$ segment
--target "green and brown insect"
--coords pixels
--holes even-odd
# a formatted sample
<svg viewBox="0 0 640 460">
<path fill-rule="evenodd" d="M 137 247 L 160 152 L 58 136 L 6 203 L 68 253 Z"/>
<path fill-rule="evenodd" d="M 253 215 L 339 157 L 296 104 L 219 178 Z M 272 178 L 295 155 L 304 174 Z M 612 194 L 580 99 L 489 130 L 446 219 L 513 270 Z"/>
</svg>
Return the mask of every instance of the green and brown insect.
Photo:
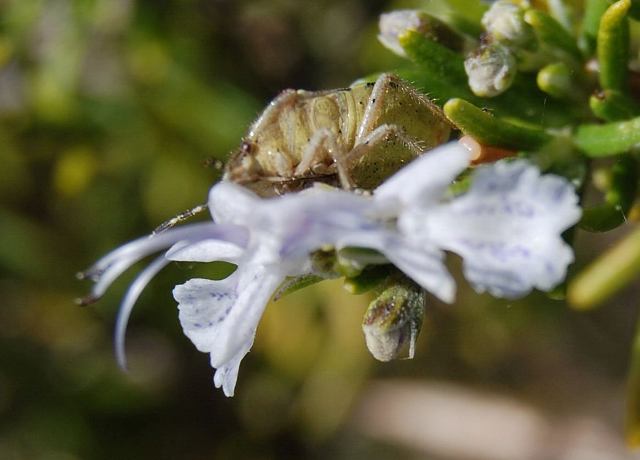
<svg viewBox="0 0 640 460">
<path fill-rule="evenodd" d="M 286 90 L 276 97 L 253 124 L 238 150 L 234 152 L 226 166 L 224 179 L 242 184 L 262 196 L 271 196 L 301 189 L 319 181 L 341 186 L 348 189 L 355 188 L 371 190 L 416 156 L 446 141 L 449 137 L 451 126 L 439 107 L 398 77 L 390 74 L 383 74 L 373 83 L 359 83 L 348 88 L 324 91 Z"/>
</svg>

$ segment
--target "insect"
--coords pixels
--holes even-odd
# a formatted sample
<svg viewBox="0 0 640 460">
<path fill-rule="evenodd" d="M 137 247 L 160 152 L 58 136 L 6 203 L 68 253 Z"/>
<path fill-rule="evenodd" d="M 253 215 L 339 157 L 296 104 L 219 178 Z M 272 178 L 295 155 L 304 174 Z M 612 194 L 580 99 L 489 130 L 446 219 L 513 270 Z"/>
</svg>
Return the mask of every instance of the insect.
<svg viewBox="0 0 640 460">
<path fill-rule="evenodd" d="M 253 124 L 240 146 L 231 156 L 225 167 L 224 179 L 242 184 L 264 198 L 304 189 L 317 181 L 349 189 L 371 190 L 421 153 L 445 142 L 449 137 L 452 126 L 440 108 L 406 82 L 391 74 L 383 74 L 373 83 L 360 83 L 347 88 L 321 91 L 285 90 L 273 100 Z M 207 205 L 203 204 L 182 213 L 158 226 L 153 233 L 159 233 L 207 209 Z"/>
<path fill-rule="evenodd" d="M 405 164 L 420 154 L 446 141 L 449 137 L 451 126 L 439 107 L 395 75 L 383 74 L 373 83 L 360 83 L 347 88 L 323 91 L 286 90 L 276 97 L 253 124 L 238 150 L 234 152 L 226 166 L 224 179 L 242 184 L 262 196 L 271 196 L 302 189 L 314 182 L 324 182 L 350 189 L 358 188 L 370 191 Z"/>
</svg>

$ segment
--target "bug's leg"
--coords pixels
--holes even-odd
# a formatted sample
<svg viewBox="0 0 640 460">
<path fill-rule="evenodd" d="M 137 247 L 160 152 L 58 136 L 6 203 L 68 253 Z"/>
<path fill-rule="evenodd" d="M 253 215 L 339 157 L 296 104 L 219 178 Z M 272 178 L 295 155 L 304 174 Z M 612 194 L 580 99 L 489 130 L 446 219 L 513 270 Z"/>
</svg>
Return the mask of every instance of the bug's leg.
<svg viewBox="0 0 640 460">
<path fill-rule="evenodd" d="M 184 221 L 198 214 L 207 210 L 209 205 L 203 204 L 183 212 L 168 220 L 164 222 L 154 229 L 152 236 L 167 230 Z"/>
<path fill-rule="evenodd" d="M 337 172 L 342 188 L 349 190 L 354 188 L 354 184 L 348 172 L 348 164 L 342 150 L 338 145 L 335 135 L 329 130 L 325 128 L 315 132 L 304 150 L 301 161 L 297 167 L 294 173 L 296 177 L 303 177 L 306 175 L 324 175 Z"/>
<path fill-rule="evenodd" d="M 348 154 L 343 157 L 344 168 L 348 171 L 349 176 L 357 187 L 370 190 L 376 187 L 386 179 L 425 150 L 422 142 L 410 137 L 401 129 L 395 125 L 382 124 L 375 129 L 362 139 L 361 143 L 356 145 Z"/>
<path fill-rule="evenodd" d="M 355 144 L 361 144 L 375 129 L 384 124 L 395 125 L 409 137 L 415 139 L 420 139 L 424 151 L 428 150 L 447 141 L 452 127 L 451 123 L 446 118 L 442 110 L 427 97 L 419 92 L 406 82 L 391 74 L 382 74 L 375 83 L 365 109 L 362 121 L 358 129 Z"/>
<path fill-rule="evenodd" d="M 341 187 L 345 190 L 353 190 L 356 186 L 349 172 L 348 163 L 346 156 L 338 145 L 335 136 L 331 136 L 326 140 L 329 144 L 329 152 L 333 160 L 338 173 L 338 177 L 340 182 Z"/>
<path fill-rule="evenodd" d="M 295 169 L 294 174 L 295 177 L 302 177 L 306 175 L 327 173 L 332 167 L 333 158 L 330 152 L 330 139 L 334 135 L 327 129 L 320 129 L 314 133 L 303 151 L 301 160 Z"/>
<path fill-rule="evenodd" d="M 337 157 L 336 160 L 336 166 L 338 173 L 338 175 L 342 189 L 347 190 L 352 190 L 356 188 L 356 185 L 353 180 L 346 166 L 346 161 L 345 163 L 344 157 Z"/>
</svg>

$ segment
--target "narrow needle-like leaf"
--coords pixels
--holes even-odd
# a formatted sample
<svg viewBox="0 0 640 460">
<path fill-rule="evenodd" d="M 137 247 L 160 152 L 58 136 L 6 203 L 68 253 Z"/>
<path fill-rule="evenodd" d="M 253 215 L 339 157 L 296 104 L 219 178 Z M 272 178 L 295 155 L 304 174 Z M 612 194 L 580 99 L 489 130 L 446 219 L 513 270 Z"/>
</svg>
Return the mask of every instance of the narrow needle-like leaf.
<svg viewBox="0 0 640 460">
<path fill-rule="evenodd" d="M 603 254 L 577 276 L 569 286 L 567 295 L 569 302 L 574 308 L 582 310 L 592 309 L 600 304 L 614 293 L 638 276 L 640 272 L 640 228 L 636 228 L 611 249 Z"/>
<path fill-rule="evenodd" d="M 551 139 L 551 136 L 541 129 L 522 126 L 503 120 L 489 113 L 462 99 L 455 98 L 448 101 L 444 106 L 445 115 L 465 134 L 472 137 L 482 144 L 516 150 L 534 150 L 539 148 Z"/>
<path fill-rule="evenodd" d="M 619 0 L 608 8 L 601 19 L 597 39 L 597 54 L 599 66 L 599 74 L 600 84 L 603 89 L 608 89 L 627 92 L 629 49 L 629 25 L 627 13 L 631 5 L 631 0 Z"/>
<path fill-rule="evenodd" d="M 574 143 L 585 155 L 592 157 L 603 157 L 612 156 L 624 153 L 628 151 L 633 147 L 640 143 L 640 116 L 629 120 L 604 124 L 587 124 L 579 126 L 574 136 Z"/>
<path fill-rule="evenodd" d="M 575 39 L 571 35 L 564 27 L 553 18 L 544 12 L 530 8 L 525 14 L 524 19 L 534 30 L 540 41 L 551 49 L 557 50 L 561 50 L 569 56 L 570 56 L 578 62 L 582 60 L 582 54 L 576 43 Z"/>
</svg>

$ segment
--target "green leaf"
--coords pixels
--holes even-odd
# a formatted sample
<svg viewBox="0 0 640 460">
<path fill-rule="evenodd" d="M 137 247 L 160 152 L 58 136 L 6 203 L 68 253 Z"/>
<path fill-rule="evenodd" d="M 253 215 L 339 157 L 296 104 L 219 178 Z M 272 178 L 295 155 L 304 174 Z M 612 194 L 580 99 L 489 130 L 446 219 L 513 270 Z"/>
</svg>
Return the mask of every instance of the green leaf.
<svg viewBox="0 0 640 460">
<path fill-rule="evenodd" d="M 589 102 L 592 112 L 600 119 L 611 122 L 615 121 L 626 120 L 640 115 L 640 108 L 634 100 L 619 91 L 613 90 L 605 90 L 591 96 Z"/>
<path fill-rule="evenodd" d="M 583 100 L 586 95 L 586 91 L 581 86 L 577 80 L 574 70 L 564 62 L 556 62 L 545 66 L 539 70 L 536 79 L 537 84 L 540 89 L 553 97 L 558 99 L 579 101 Z"/>
<path fill-rule="evenodd" d="M 445 115 L 464 133 L 472 137 L 482 144 L 516 150 L 536 150 L 551 140 L 551 136 L 541 129 L 517 125 L 501 119 L 488 112 L 481 109 L 462 99 L 451 99 L 444 106 Z"/>
<path fill-rule="evenodd" d="M 488 5 L 479 0 L 446 0 L 446 2 L 450 8 L 461 16 L 479 25 L 483 15 L 488 10 Z"/>
<path fill-rule="evenodd" d="M 448 97 L 453 95 L 474 97 L 467 84 L 467 76 L 464 69 L 464 61 L 462 55 L 453 51 L 415 31 L 410 30 L 400 36 L 399 40 L 401 45 L 411 60 L 419 66 L 420 71 L 428 82 L 428 87 L 437 81 L 436 85 L 448 90 L 448 94 L 442 96 Z"/>
<path fill-rule="evenodd" d="M 576 116 L 581 116 L 580 107 L 572 107 L 549 99 L 529 77 L 518 74 L 510 90 L 496 97 L 490 98 L 481 98 L 474 95 L 468 86 L 463 57 L 460 53 L 456 53 L 414 31 L 409 31 L 399 37 L 399 41 L 409 57 L 415 64 L 415 68 L 395 71 L 398 75 L 409 81 L 440 105 L 450 98 L 460 98 L 465 99 L 478 106 L 485 107 L 501 115 L 547 126 L 563 126 L 574 120 Z"/>
<path fill-rule="evenodd" d="M 572 307 L 581 310 L 585 310 L 594 308 L 637 277 L 640 271 L 640 229 L 636 229 L 619 242 L 612 248 L 599 257 L 573 279 L 569 286 L 567 296 Z"/>
<path fill-rule="evenodd" d="M 629 120 L 609 123 L 607 124 L 586 124 L 578 126 L 577 130 L 574 136 L 574 144 L 586 155 L 592 157 L 603 157 L 612 156 L 624 153 L 628 151 L 640 142 L 640 116 Z"/>
<path fill-rule="evenodd" d="M 625 155 L 619 159 L 611 169 L 611 176 L 609 189 L 605 195 L 606 204 L 604 204 L 584 209 L 582 218 L 579 224 L 580 228 L 593 232 L 602 232 L 611 230 L 626 222 L 626 216 L 634 202 L 638 186 L 638 171 L 635 159 L 629 155 Z"/>
<path fill-rule="evenodd" d="M 548 0 L 547 3 L 550 15 L 562 25 L 568 32 L 573 32 L 577 29 L 576 18 L 576 5 L 574 1 L 570 0 Z"/>
<path fill-rule="evenodd" d="M 317 275 L 310 274 L 293 277 L 287 277 L 283 283 L 278 288 L 273 297 L 274 300 L 278 300 L 287 295 L 309 286 L 325 280 L 327 278 Z"/>
<path fill-rule="evenodd" d="M 560 50 L 578 62 L 582 61 L 583 57 L 581 52 L 577 45 L 575 40 L 565 28 L 553 18 L 547 14 L 541 11 L 533 9 L 528 9 L 524 16 L 524 20 L 534 29 L 539 41 L 546 45 L 553 50 Z"/>
<path fill-rule="evenodd" d="M 601 19 L 597 37 L 597 54 L 599 66 L 599 80 L 602 88 L 620 91 L 624 93 L 628 91 L 627 85 L 628 75 L 629 47 L 629 25 L 627 13 L 631 5 L 630 0 L 619 0 L 607 9 Z"/>
<path fill-rule="evenodd" d="M 357 276 L 345 279 L 343 287 L 351 294 L 363 294 L 377 287 L 388 278 L 389 275 L 395 271 L 395 270 L 391 264 L 369 267 L 364 270 Z"/>
<path fill-rule="evenodd" d="M 587 54 L 591 54 L 596 48 L 596 44 L 601 17 L 607 9 L 613 2 L 612 0 L 586 0 L 583 17 L 582 32 L 584 43 L 584 47 Z"/>
</svg>

